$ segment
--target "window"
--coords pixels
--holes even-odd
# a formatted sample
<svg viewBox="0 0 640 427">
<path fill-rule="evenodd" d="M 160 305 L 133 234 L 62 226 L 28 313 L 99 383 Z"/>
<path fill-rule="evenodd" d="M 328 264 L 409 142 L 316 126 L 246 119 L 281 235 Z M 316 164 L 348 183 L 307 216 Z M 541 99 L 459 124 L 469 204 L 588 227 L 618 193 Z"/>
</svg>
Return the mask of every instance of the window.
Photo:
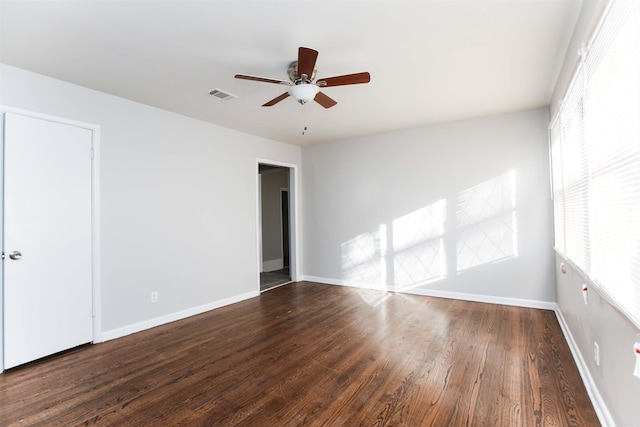
<svg viewBox="0 0 640 427">
<path fill-rule="evenodd" d="M 632 0 L 613 0 L 610 4 L 588 47 L 584 49 L 579 66 L 567 92 L 560 112 L 550 126 L 556 250 L 596 284 L 597 288 L 637 325 L 640 326 L 640 2 Z"/>
</svg>

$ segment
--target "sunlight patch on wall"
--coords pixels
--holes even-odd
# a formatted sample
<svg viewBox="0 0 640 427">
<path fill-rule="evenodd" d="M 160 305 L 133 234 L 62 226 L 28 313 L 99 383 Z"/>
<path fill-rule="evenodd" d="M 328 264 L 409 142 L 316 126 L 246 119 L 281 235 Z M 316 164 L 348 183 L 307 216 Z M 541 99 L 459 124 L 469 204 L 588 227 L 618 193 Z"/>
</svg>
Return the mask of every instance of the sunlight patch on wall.
<svg viewBox="0 0 640 427">
<path fill-rule="evenodd" d="M 458 229 L 458 238 L 456 247 L 457 259 L 457 271 L 462 271 L 475 266 L 499 261 L 517 256 L 517 226 L 515 208 L 515 170 L 511 171 L 470 188 L 458 194 L 456 209 L 456 222 Z"/>
<path fill-rule="evenodd" d="M 443 237 L 444 233 L 444 225 L 446 214 L 446 200 L 443 199 L 397 219 L 392 222 L 393 238 L 393 285 L 403 287 L 440 279 L 446 276 L 446 263 Z"/>
<path fill-rule="evenodd" d="M 381 243 L 381 236 L 380 229 L 374 232 L 364 233 L 342 244 L 342 264 L 343 280 L 346 284 L 354 286 L 366 286 L 381 289 L 385 287 L 386 278 L 385 263 L 381 250 L 385 242 L 385 238 Z M 387 232 L 383 232 L 383 237 L 386 233 Z"/>
<path fill-rule="evenodd" d="M 448 200 L 442 199 L 381 225 L 374 231 L 361 234 L 342 244 L 342 280 L 346 285 L 389 290 L 407 290 L 443 280 L 450 276 L 480 265 L 499 262 L 518 256 L 516 206 L 516 179 L 514 169 L 451 196 Z"/>
</svg>

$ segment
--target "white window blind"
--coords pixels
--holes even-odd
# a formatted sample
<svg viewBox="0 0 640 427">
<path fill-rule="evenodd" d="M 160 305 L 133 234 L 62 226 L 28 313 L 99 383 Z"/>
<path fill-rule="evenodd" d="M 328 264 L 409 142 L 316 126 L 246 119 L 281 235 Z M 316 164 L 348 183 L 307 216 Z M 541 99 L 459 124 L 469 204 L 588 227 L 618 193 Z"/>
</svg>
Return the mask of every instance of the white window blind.
<svg viewBox="0 0 640 427">
<path fill-rule="evenodd" d="M 605 295 L 636 324 L 640 326 L 640 2 L 632 0 L 613 0 L 609 6 L 584 55 L 567 93 L 558 117 L 552 124 L 550 129 L 556 249 L 592 280 Z"/>
<path fill-rule="evenodd" d="M 554 203 L 553 204 L 554 211 L 555 237 L 555 246 L 557 251 L 563 254 L 565 253 L 565 221 L 565 208 L 564 185 L 562 164 L 561 139 L 561 126 L 551 126 L 550 141 L 551 139 L 551 155 L 552 187 Z"/>
<path fill-rule="evenodd" d="M 561 118 L 562 125 L 561 129 L 563 141 L 562 147 L 564 192 L 565 238 L 565 255 L 569 257 L 577 264 L 586 269 L 589 267 L 589 231 L 588 222 L 589 218 L 588 199 L 588 170 L 584 118 L 584 87 L 583 74 L 579 73 L 574 81 L 565 103 L 565 108 Z"/>
</svg>

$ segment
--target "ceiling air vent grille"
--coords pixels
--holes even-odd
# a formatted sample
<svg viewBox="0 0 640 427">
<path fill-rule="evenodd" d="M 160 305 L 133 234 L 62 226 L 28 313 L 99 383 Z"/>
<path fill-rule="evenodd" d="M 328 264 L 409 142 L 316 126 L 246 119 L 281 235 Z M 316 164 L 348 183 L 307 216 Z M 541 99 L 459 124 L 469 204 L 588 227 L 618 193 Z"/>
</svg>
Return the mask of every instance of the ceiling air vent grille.
<svg viewBox="0 0 640 427">
<path fill-rule="evenodd" d="M 224 91 L 216 88 L 207 92 L 207 95 L 216 98 L 227 101 L 233 99 L 238 98 L 237 96 Z"/>
</svg>

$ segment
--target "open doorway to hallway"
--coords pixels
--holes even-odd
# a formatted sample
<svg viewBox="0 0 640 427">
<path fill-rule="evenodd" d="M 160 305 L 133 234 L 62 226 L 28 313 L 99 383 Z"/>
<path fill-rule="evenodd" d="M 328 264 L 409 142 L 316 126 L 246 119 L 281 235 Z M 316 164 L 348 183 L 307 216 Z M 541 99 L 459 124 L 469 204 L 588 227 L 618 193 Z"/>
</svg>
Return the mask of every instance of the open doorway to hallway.
<svg viewBox="0 0 640 427">
<path fill-rule="evenodd" d="M 291 282 L 290 253 L 291 244 L 290 239 L 290 201 L 289 194 L 291 173 L 288 167 L 260 163 L 258 167 L 260 190 L 261 257 L 260 270 L 260 290 L 263 291 Z"/>
</svg>

